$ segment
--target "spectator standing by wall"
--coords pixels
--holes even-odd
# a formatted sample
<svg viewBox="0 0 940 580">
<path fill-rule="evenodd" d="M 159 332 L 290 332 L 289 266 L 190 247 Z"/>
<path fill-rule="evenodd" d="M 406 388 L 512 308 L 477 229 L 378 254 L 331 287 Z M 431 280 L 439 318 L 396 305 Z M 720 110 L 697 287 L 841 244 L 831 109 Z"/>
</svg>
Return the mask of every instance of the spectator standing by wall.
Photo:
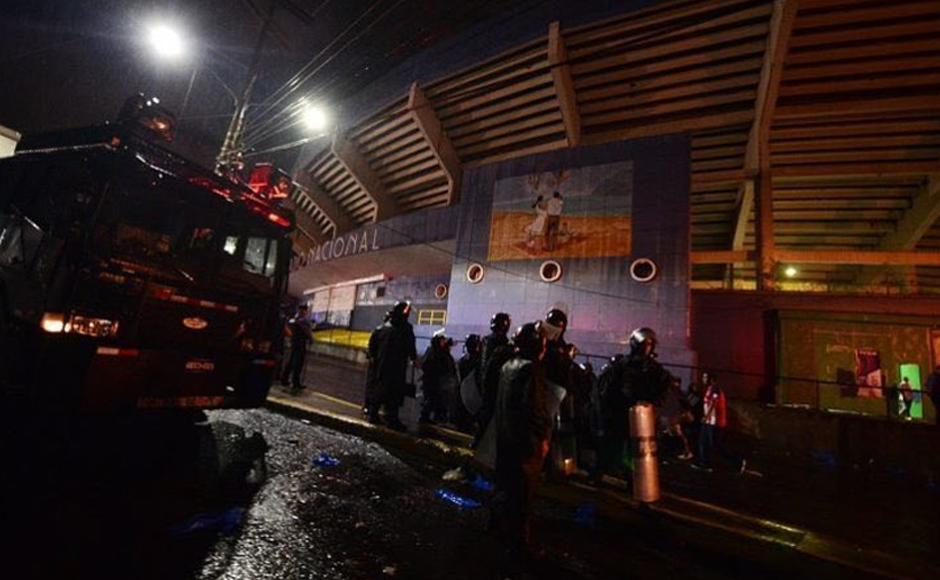
<svg viewBox="0 0 940 580">
<path fill-rule="evenodd" d="M 692 459 L 693 455 L 687 438 L 683 430 L 683 416 L 684 412 L 682 406 L 681 380 L 676 377 L 664 397 L 660 412 L 658 416 L 659 426 L 665 436 L 670 438 L 679 445 L 677 456 L 679 460 L 687 460 Z"/>
<path fill-rule="evenodd" d="M 746 461 L 736 456 L 727 450 L 724 441 L 724 430 L 727 426 L 727 400 L 724 392 L 717 383 L 716 376 L 712 373 L 703 374 L 703 379 L 707 381 L 705 385 L 706 389 L 703 398 L 703 415 L 698 444 L 699 452 L 697 459 L 697 466 L 707 469 L 711 468 L 713 451 L 718 451 L 723 458 L 738 469 L 741 474 L 746 470 Z"/>
<path fill-rule="evenodd" d="M 684 423 L 687 437 L 693 450 L 697 450 L 701 429 L 703 413 L 703 396 L 706 389 L 706 384 L 709 380 L 709 376 L 708 372 L 702 372 L 699 380 L 691 383 L 683 401 L 683 407 L 686 411 Z"/>
<path fill-rule="evenodd" d="M 901 417 L 907 420 L 912 418 L 911 413 L 915 400 L 915 394 L 910 384 L 908 377 L 902 377 L 902 381 L 898 386 L 901 401 L 903 404 L 903 409 L 901 412 Z"/>
</svg>

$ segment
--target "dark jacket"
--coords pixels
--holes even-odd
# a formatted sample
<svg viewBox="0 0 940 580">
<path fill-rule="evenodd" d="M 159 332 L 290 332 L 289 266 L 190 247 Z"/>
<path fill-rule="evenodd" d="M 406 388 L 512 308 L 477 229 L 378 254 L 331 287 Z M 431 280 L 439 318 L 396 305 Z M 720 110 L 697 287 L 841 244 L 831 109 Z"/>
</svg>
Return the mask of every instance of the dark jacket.
<svg viewBox="0 0 940 580">
<path fill-rule="evenodd" d="M 675 379 L 662 365 L 652 358 L 640 356 L 629 356 L 624 358 L 623 391 L 626 404 L 628 408 L 640 402 L 659 404 Z"/>
<path fill-rule="evenodd" d="M 457 363 L 459 381 L 463 381 L 470 375 L 476 373 L 476 377 L 477 387 L 480 388 L 481 374 L 482 355 L 478 352 L 476 354 L 464 353 Z"/>
<path fill-rule="evenodd" d="M 456 380 L 456 366 L 452 356 L 448 351 L 442 348 L 435 348 L 433 345 L 428 347 L 422 359 L 421 367 L 422 373 L 422 386 L 426 389 L 435 389 L 439 388 L 449 380 Z"/>
<path fill-rule="evenodd" d="M 624 433 L 626 428 L 626 410 L 641 402 L 660 403 L 675 378 L 654 359 L 640 356 L 629 355 L 613 363 L 608 371 L 612 380 L 603 386 L 602 401 L 607 433 L 615 435 Z"/>
<path fill-rule="evenodd" d="M 370 337 L 368 348 L 368 354 L 370 362 L 368 373 L 368 379 L 370 383 L 385 389 L 391 394 L 397 394 L 403 392 L 406 381 L 406 373 L 408 361 L 417 359 L 416 351 L 415 338 L 412 325 L 406 321 L 394 321 L 390 320 L 376 328 Z"/>
<path fill-rule="evenodd" d="M 522 462 L 542 456 L 551 436 L 553 422 L 548 410 L 548 395 L 544 365 L 517 357 L 512 359 L 503 366 L 500 375 L 496 410 L 494 418 L 497 437 L 497 464 L 504 462 Z"/>
<path fill-rule="evenodd" d="M 574 364 L 568 354 L 568 345 L 562 338 L 548 342 L 544 359 L 544 363 L 546 370 L 546 376 L 549 381 L 566 389 L 567 390 L 571 388 L 573 381 L 572 372 Z"/>
<path fill-rule="evenodd" d="M 494 332 L 483 338 L 483 352 L 481 361 L 481 365 L 485 376 L 494 357 L 500 351 L 506 351 L 509 343 L 508 337 L 504 334 Z M 497 367 L 494 372 L 498 374 L 499 369 Z"/>
<path fill-rule="evenodd" d="M 306 318 L 295 317 L 290 319 L 287 324 L 290 334 L 290 343 L 292 348 L 299 349 L 305 349 L 312 337 L 312 326 Z"/>
<path fill-rule="evenodd" d="M 491 415 L 495 408 L 500 376 L 501 367 L 512 357 L 512 350 L 507 335 L 493 332 L 484 339 L 484 351 L 481 363 L 481 388 L 483 396 L 483 415 L 487 418 Z"/>
</svg>

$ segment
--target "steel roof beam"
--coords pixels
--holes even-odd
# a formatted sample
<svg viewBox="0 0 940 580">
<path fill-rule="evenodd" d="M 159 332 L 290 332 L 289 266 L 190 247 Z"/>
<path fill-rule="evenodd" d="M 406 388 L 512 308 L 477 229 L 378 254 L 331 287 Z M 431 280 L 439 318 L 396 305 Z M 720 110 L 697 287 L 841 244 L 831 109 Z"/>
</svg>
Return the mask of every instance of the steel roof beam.
<svg viewBox="0 0 940 580">
<path fill-rule="evenodd" d="M 312 173 L 300 172 L 297 176 L 300 188 L 300 195 L 306 196 L 326 217 L 333 224 L 334 236 L 353 229 L 357 226 L 348 213 L 337 203 L 335 199 L 326 193 L 313 178 Z"/>
<path fill-rule="evenodd" d="M 409 94 L 408 105 L 409 112 L 423 137 L 429 146 L 435 158 L 444 171 L 448 184 L 448 205 L 454 203 L 459 195 L 462 177 L 462 169 L 460 160 L 452 143 L 445 131 L 432 104 L 428 99 L 417 83 L 413 83 Z"/>
<path fill-rule="evenodd" d="M 331 151 L 370 199 L 374 206 L 373 221 L 378 222 L 400 213 L 401 209 L 396 199 L 386 191 L 385 187 L 378 176 L 370 166 L 367 160 L 355 144 L 340 133 L 335 133 L 332 143 Z"/>
<path fill-rule="evenodd" d="M 548 56 L 554 88 L 565 128 L 566 137 L 569 147 L 575 147 L 579 145 L 581 140 L 581 122 L 570 65 L 568 63 L 568 54 L 558 21 L 554 21 L 549 24 L 548 43 Z"/>
</svg>

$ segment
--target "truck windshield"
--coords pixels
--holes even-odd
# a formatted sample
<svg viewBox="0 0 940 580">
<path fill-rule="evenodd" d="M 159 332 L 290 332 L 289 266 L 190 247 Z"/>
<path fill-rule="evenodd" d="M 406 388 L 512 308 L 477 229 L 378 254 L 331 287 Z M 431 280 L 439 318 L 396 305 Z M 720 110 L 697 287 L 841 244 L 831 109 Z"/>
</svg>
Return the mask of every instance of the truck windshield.
<svg viewBox="0 0 940 580">
<path fill-rule="evenodd" d="M 175 274 L 203 284 L 246 284 L 259 291 L 268 291 L 277 284 L 285 269 L 280 263 L 278 232 L 261 218 L 213 193 L 168 179 L 169 183 L 145 184 L 131 182 L 124 187 L 115 187 L 106 196 L 99 212 L 94 231 L 94 243 L 100 255 L 143 262 L 171 275 Z"/>
</svg>

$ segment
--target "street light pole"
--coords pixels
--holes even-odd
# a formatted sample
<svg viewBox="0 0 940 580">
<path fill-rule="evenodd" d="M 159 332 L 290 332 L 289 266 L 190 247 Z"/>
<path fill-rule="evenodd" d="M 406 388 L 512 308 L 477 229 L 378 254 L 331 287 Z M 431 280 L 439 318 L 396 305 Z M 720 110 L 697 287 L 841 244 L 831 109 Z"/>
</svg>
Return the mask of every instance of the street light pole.
<svg viewBox="0 0 940 580">
<path fill-rule="evenodd" d="M 189 102 L 193 87 L 197 76 L 198 68 L 194 66 L 188 84 L 183 100 L 178 113 L 178 117 L 182 119 Z"/>
<path fill-rule="evenodd" d="M 238 101 L 216 161 L 216 172 L 222 174 L 230 171 L 238 164 L 244 130 L 245 116 L 258 73 L 262 48 L 276 8 L 280 0 L 272 0 L 271 4 L 263 24 L 256 43 L 244 90 Z"/>
</svg>

